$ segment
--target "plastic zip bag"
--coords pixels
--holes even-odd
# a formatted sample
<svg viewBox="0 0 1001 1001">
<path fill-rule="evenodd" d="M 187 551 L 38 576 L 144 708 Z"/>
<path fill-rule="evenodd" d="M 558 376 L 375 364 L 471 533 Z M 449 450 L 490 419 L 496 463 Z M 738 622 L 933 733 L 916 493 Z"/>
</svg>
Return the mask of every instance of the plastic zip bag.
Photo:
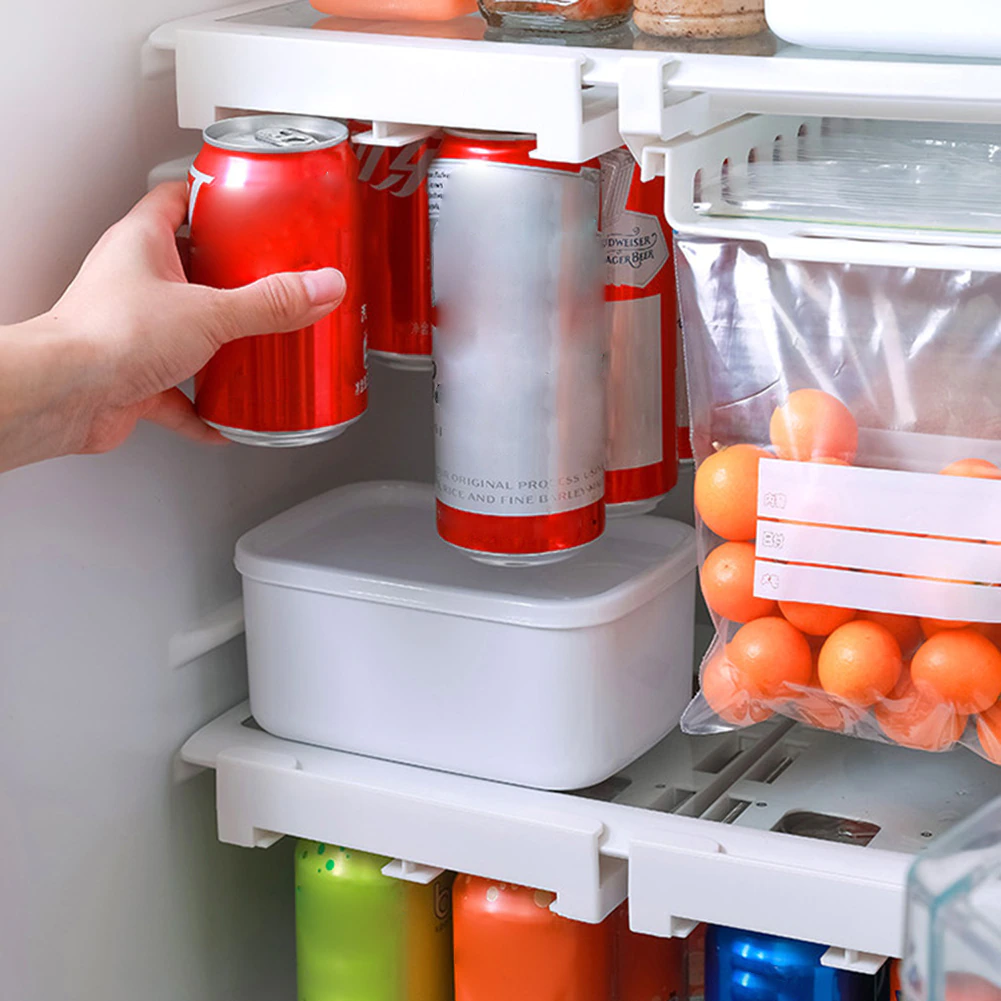
<svg viewBox="0 0 1001 1001">
<path fill-rule="evenodd" d="M 1001 335 L 1001 275 L 777 261 L 759 243 L 695 238 L 678 240 L 677 259 L 692 426 L 702 586 L 718 634 L 701 667 L 702 689 L 682 719 L 686 733 L 708 733 L 748 725 L 776 713 L 822 728 L 928 750 L 946 750 L 959 741 L 1001 764 Z"/>
</svg>

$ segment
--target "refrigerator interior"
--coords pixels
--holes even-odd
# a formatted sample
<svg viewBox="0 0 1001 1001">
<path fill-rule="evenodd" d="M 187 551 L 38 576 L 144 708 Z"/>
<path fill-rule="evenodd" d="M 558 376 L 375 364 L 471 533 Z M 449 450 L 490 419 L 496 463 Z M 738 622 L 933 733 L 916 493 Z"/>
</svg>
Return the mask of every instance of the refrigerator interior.
<svg viewBox="0 0 1001 1001">
<path fill-rule="evenodd" d="M 574 796 L 519 789 L 291 744 L 263 734 L 249 722 L 233 548 L 239 535 L 292 504 L 342 483 L 381 478 L 431 479 L 431 399 L 424 379 L 374 366 L 369 414 L 341 440 L 304 450 L 202 449 L 145 426 L 114 454 L 52 461 L 0 476 L 0 818 L 6 831 L 0 873 L 0 995 L 21 999 L 220 1001 L 294 996 L 289 834 L 361 842 L 357 847 L 553 888 L 559 912 L 594 921 L 631 891 L 634 922 L 651 933 L 685 934 L 697 920 L 762 921 L 790 935 L 810 913 L 836 964 L 865 970 L 901 948 L 905 870 L 917 848 L 1001 791 L 1001 775 L 962 750 L 947 758 L 862 745 L 780 725 L 731 739 L 671 737 L 603 787 Z M 218 15 L 207 0 L 53 2 L 8 10 L 0 92 L 7 117 L 22 122 L 32 141 L 0 160 L 7 221 L 0 238 L 0 322 L 14 322 L 49 307 L 101 231 L 140 197 L 153 166 L 195 150 L 198 129 L 228 110 L 274 109 L 375 119 L 390 136 L 401 122 L 537 132 L 545 156 L 580 160 L 618 144 L 621 131 L 650 172 L 679 157 L 671 141 L 750 113 L 855 114 L 1000 122 L 1001 64 L 854 57 L 798 50 L 772 38 L 710 50 L 640 38 L 626 51 L 485 42 L 478 18 L 409 38 L 397 28 L 340 24 L 319 32 L 307 3 L 249 2 Z M 873 813 L 868 848 L 837 822 L 828 840 L 798 839 L 789 815 L 805 811 L 836 820 Z M 690 521 L 691 471 L 687 469 L 660 513 Z M 861 802 L 853 782 L 861 772 L 883 793 L 876 803 Z M 228 640 L 214 647 L 195 634 L 214 623 Z M 739 877 L 748 891 L 731 899 L 722 890 Z M 476 840 L 483 817 L 497 834 Z"/>
</svg>

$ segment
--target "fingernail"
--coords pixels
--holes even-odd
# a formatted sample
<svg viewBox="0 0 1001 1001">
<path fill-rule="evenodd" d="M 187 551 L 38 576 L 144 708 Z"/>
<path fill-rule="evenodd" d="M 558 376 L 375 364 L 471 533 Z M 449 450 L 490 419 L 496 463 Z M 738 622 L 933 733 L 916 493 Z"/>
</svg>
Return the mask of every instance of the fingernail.
<svg viewBox="0 0 1001 1001">
<path fill-rule="evenodd" d="M 325 268 L 303 273 L 303 280 L 310 302 L 315 306 L 330 304 L 338 301 L 343 297 L 346 290 L 345 278 L 340 271 L 334 268 Z"/>
</svg>

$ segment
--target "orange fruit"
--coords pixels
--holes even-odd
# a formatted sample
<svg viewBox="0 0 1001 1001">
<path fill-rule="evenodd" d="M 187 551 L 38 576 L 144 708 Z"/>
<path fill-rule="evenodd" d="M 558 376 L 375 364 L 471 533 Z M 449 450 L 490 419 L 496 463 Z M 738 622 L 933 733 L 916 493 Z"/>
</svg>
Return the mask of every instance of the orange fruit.
<svg viewBox="0 0 1001 1001">
<path fill-rule="evenodd" d="M 987 638 L 1001 649 L 1001 623 L 979 623 L 972 626 L 973 629 Z"/>
<path fill-rule="evenodd" d="M 885 627 L 871 621 L 857 620 L 841 626 L 830 635 L 821 650 L 818 663 L 818 675 L 824 690 L 855 706 L 869 706 L 886 696 L 898 681 L 902 668 L 902 658 L 899 645 L 894 637 Z"/>
<path fill-rule="evenodd" d="M 988 759 L 997 764 L 1001 764 L 1001 703 L 996 703 L 978 716 L 976 723 L 978 736 L 983 752 Z"/>
<path fill-rule="evenodd" d="M 912 661 L 911 674 L 915 685 L 940 700 L 951 704 L 957 712 L 969 714 L 983 712 L 992 706 L 1001 696 L 1001 651 L 988 639 L 971 628 L 943 631 L 931 637 L 916 652 Z"/>
<path fill-rule="evenodd" d="M 886 736 L 895 743 L 908 747 L 931 751 L 940 751 L 949 748 L 961 737 L 967 723 L 967 716 L 956 712 L 952 707 L 918 689 L 913 683 L 909 675 L 904 674 L 887 699 L 875 705 L 874 713 L 877 721 Z"/>
<path fill-rule="evenodd" d="M 1001 988 L 976 974 L 961 972 L 946 972 L 945 977 L 945 1001 L 1001 1001 Z"/>
<path fill-rule="evenodd" d="M 746 684 L 749 695 L 755 699 L 771 700 L 795 694 L 787 685 L 808 685 L 812 674 L 812 654 L 805 636 L 784 619 L 776 616 L 757 618 L 742 626 L 726 647 L 727 658 L 737 669 Z"/>
<path fill-rule="evenodd" d="M 772 710 L 752 699 L 748 692 L 746 680 L 738 669 L 727 658 L 722 648 L 709 658 L 703 668 L 701 683 L 702 693 L 711 709 L 725 722 L 738 726 L 747 726 L 764 720 L 773 715 Z"/>
<path fill-rule="evenodd" d="M 801 722 L 819 729 L 847 732 L 857 723 L 861 715 L 861 711 L 827 693 L 822 689 L 816 669 L 807 690 L 798 694 L 783 707 L 783 712 Z"/>
<path fill-rule="evenodd" d="M 991 479 L 1001 479 L 1001 470 L 994 464 L 986 460 L 974 458 L 969 458 L 956 461 L 948 465 L 939 472 L 944 475 Z"/>
<path fill-rule="evenodd" d="M 752 445 L 734 445 L 713 454 L 700 465 L 696 473 L 694 488 L 695 506 L 703 521 L 712 532 L 730 541 L 746 541 L 755 538 L 757 519 L 758 464 L 762 458 L 773 458 L 769 452 Z"/>
<path fill-rule="evenodd" d="M 725 542 L 709 553 L 703 564 L 701 574 L 702 591 L 709 608 L 724 619 L 737 623 L 742 623 L 774 613 L 776 601 L 753 596 L 755 547 L 750 542 Z"/>
<path fill-rule="evenodd" d="M 883 626 L 894 636 L 903 652 L 911 652 L 924 638 L 919 621 L 916 617 L 889 613 L 859 611 L 858 619 L 874 622 Z"/>
<path fill-rule="evenodd" d="M 930 638 L 941 632 L 946 631 L 966 628 L 970 626 L 970 622 L 959 620 L 953 620 L 929 618 L 922 618 L 920 621 L 921 629 L 926 638 Z"/>
<path fill-rule="evenodd" d="M 775 410 L 770 420 L 770 436 L 780 458 L 804 461 L 831 458 L 851 462 L 855 456 L 858 444 L 858 430 L 856 422 L 848 408 L 834 396 L 817 389 L 802 389 L 791 393 L 786 402 Z"/>
<path fill-rule="evenodd" d="M 786 619 L 804 633 L 813 636 L 827 636 L 837 628 L 852 620 L 858 614 L 854 610 L 825 605 L 799 602 L 779 601 L 779 608 Z"/>
</svg>

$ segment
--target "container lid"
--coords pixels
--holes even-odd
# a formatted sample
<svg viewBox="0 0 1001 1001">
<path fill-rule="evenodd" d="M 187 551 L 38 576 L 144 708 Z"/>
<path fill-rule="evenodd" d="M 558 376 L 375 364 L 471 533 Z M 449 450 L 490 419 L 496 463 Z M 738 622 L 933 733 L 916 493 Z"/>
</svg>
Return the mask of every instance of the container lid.
<svg viewBox="0 0 1001 1001">
<path fill-rule="evenodd" d="M 265 154 L 277 154 L 310 152 L 335 146 L 348 138 L 348 128 L 339 121 L 316 117 L 288 115 L 251 115 L 220 120 L 204 129 L 203 137 L 206 144 L 225 150 Z"/>
<path fill-rule="evenodd" d="M 434 491 L 430 485 L 392 482 L 362 483 L 331 491 L 279 515 L 243 536 L 236 546 L 236 567 L 245 577 L 265 583 L 460 616 L 551 629 L 579 628 L 617 620 L 645 603 L 696 568 L 695 530 L 684 524 L 653 516 L 611 521 L 602 538 L 568 561 L 546 566 L 516 568 L 481 565 L 441 541 L 436 532 Z"/>
</svg>

